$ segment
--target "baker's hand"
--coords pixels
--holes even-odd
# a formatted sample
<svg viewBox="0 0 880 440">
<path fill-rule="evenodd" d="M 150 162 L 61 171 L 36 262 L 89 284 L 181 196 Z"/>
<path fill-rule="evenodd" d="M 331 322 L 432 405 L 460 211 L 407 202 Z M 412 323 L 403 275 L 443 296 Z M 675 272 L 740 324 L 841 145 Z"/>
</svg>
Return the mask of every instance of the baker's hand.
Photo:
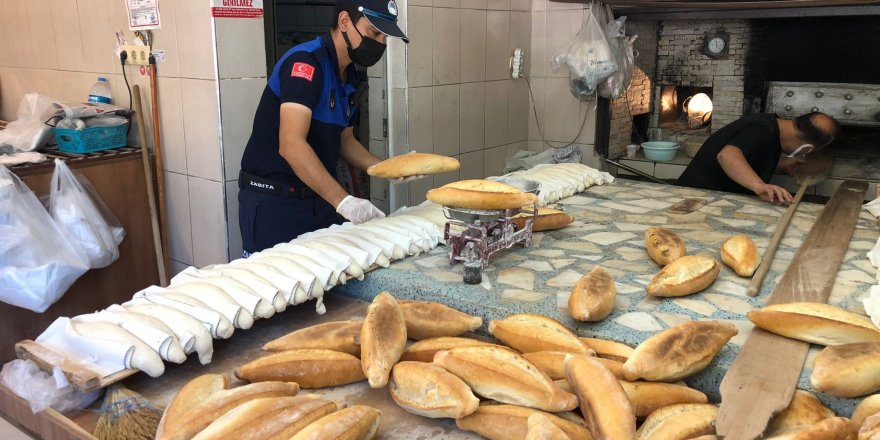
<svg viewBox="0 0 880 440">
<path fill-rule="evenodd" d="M 781 205 L 783 202 L 790 203 L 793 199 L 790 193 L 785 189 L 776 185 L 764 183 L 754 191 L 760 198 L 776 205 Z"/>
<path fill-rule="evenodd" d="M 336 212 L 338 213 L 354 224 L 359 224 L 367 222 L 375 218 L 384 218 L 385 214 L 377 208 L 368 200 L 358 198 L 348 195 L 342 200 L 336 208 Z"/>
<path fill-rule="evenodd" d="M 782 156 L 779 161 L 777 168 L 777 171 L 784 173 L 788 175 L 794 175 L 795 170 L 802 164 L 806 162 L 806 160 L 800 157 L 792 158 L 786 156 Z"/>
<path fill-rule="evenodd" d="M 387 179 L 391 182 L 395 184 L 401 184 L 406 183 L 427 177 L 427 175 L 410 175 L 412 176 L 408 176 L 396 178 Z"/>
</svg>

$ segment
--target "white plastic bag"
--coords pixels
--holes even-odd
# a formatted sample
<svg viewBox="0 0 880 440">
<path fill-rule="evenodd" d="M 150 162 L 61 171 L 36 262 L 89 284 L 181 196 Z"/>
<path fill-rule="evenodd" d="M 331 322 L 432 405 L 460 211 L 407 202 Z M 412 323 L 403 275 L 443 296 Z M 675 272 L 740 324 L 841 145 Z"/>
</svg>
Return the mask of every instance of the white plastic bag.
<svg viewBox="0 0 880 440">
<path fill-rule="evenodd" d="M 55 113 L 55 99 L 35 93 L 29 93 L 23 97 L 18 110 L 17 120 L 9 123 L 4 130 L 0 130 L 0 145 L 9 145 L 20 151 L 33 151 L 45 145 L 51 137 L 52 128 L 44 123 Z"/>
<path fill-rule="evenodd" d="M 603 6 L 593 3 L 589 11 L 585 24 L 574 40 L 561 52 L 554 57 L 554 68 L 567 67 L 570 73 L 572 91 L 580 100 L 586 100 L 587 96 L 594 94 L 600 84 L 619 68 L 606 35 L 605 23 Z"/>
<path fill-rule="evenodd" d="M 619 68 L 603 82 L 599 85 L 599 95 L 605 98 L 612 99 L 620 98 L 624 94 L 631 84 L 634 64 L 634 56 L 633 44 L 638 36 L 625 36 L 625 24 L 626 17 L 622 17 L 608 23 L 606 34 Z"/>
<path fill-rule="evenodd" d="M 34 194 L 13 174 L 4 167 L 0 165 L 0 301 L 41 313 L 58 300 L 76 279 L 89 269 L 86 258 L 52 218 Z"/>
<path fill-rule="evenodd" d="M 99 389 L 88 392 L 84 392 L 72 387 L 57 369 L 55 375 L 50 375 L 42 370 L 32 361 L 18 359 L 6 363 L 0 372 L 0 382 L 20 397 L 28 402 L 34 414 L 51 407 L 61 412 L 85 408 L 99 398 L 103 390 Z"/>
<path fill-rule="evenodd" d="M 115 261 L 119 255 L 118 245 L 124 237 L 124 230 L 116 219 L 100 198 L 92 189 L 85 177 L 75 175 L 63 161 L 55 158 L 55 170 L 52 178 L 49 201 L 49 213 L 81 249 L 88 259 L 90 268 L 103 268 Z"/>
</svg>

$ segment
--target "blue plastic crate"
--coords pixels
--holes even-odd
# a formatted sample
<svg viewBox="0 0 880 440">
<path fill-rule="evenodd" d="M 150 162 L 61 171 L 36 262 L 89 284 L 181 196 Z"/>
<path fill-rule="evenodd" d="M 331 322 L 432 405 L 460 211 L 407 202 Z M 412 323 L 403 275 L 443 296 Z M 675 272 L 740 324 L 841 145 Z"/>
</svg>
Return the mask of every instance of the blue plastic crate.
<svg viewBox="0 0 880 440">
<path fill-rule="evenodd" d="M 55 138 L 60 151 L 71 153 L 87 153 L 122 147 L 127 144 L 127 132 L 128 122 L 123 124 L 114 126 L 91 127 L 79 131 L 71 129 L 54 128 Z"/>
</svg>

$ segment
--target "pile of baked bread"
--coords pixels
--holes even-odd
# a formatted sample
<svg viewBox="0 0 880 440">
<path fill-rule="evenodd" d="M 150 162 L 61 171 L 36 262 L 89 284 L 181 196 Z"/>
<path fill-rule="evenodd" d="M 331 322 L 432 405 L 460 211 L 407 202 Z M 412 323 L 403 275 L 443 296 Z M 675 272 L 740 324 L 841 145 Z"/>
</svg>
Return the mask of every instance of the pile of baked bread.
<svg viewBox="0 0 880 440">
<path fill-rule="evenodd" d="M 263 345 L 270 354 L 240 366 L 233 374 L 249 384 L 230 389 L 226 376 L 204 375 L 185 385 L 166 410 L 157 439 L 286 438 L 372 438 L 378 430 L 382 413 L 364 405 L 347 406 L 312 394 L 297 394 L 302 389 L 326 388 L 364 380 L 379 393 L 385 388 L 403 410 L 425 417 L 455 419 L 457 427 L 491 439 L 637 439 L 684 440 L 713 435 L 717 408 L 702 392 L 688 387 L 682 380 L 704 369 L 737 332 L 733 325 L 722 321 L 693 321 L 659 332 L 635 348 L 613 341 L 578 337 L 561 323 L 545 316 L 521 314 L 489 322 L 488 328 L 495 341 L 478 340 L 465 334 L 481 327 L 483 320 L 438 303 L 398 300 L 383 292 L 374 299 L 363 320 L 329 322 L 299 330 Z M 788 409 L 773 419 L 766 433 L 771 438 L 801 438 L 799 433 L 828 432 L 827 438 L 853 438 L 861 425 L 869 433 L 880 420 L 880 401 L 876 395 L 864 400 L 851 419 L 837 417 L 812 394 L 799 390 Z M 755 313 L 780 313 L 768 308 Z"/>
</svg>

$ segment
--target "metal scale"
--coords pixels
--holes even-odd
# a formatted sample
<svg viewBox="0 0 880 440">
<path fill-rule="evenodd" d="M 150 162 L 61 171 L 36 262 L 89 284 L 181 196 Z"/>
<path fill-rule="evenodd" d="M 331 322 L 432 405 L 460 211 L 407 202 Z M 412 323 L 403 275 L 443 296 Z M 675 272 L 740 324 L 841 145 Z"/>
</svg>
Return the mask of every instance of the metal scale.
<svg viewBox="0 0 880 440">
<path fill-rule="evenodd" d="M 496 253 L 510 248 L 519 243 L 528 248 L 532 242 L 532 228 L 538 212 L 537 200 L 532 206 L 513 209 L 491 210 L 469 209 L 443 206 L 444 215 L 449 219 L 444 228 L 444 238 L 450 249 L 449 256 L 450 264 L 463 263 L 463 281 L 467 284 L 479 284 L 482 280 L 482 270 L 488 267 L 490 257 Z M 514 186 L 526 192 L 538 194 L 541 185 L 537 182 L 519 179 L 500 178 L 494 180 Z M 518 229 L 512 218 L 520 214 L 527 214 L 523 229 Z"/>
</svg>

